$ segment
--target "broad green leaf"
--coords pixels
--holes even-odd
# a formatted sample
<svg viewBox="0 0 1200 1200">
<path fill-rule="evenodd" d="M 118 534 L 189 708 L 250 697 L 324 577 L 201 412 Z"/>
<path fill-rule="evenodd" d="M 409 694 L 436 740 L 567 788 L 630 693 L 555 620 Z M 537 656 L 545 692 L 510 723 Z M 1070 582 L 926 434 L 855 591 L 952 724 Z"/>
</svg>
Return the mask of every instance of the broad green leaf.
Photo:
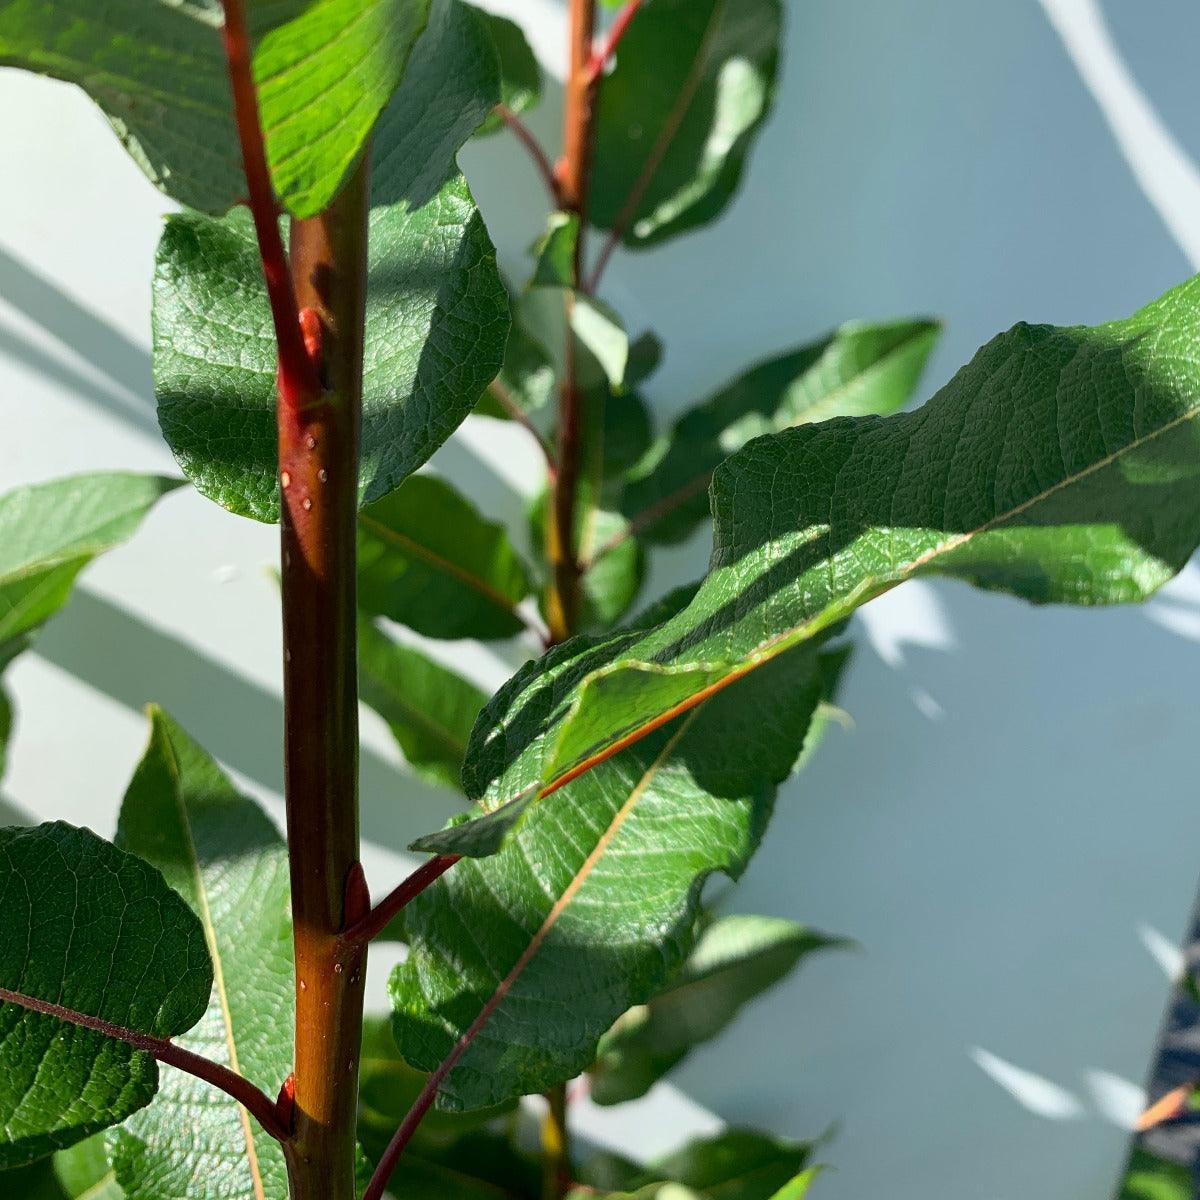
<svg viewBox="0 0 1200 1200">
<path fill-rule="evenodd" d="M 586 768 L 780 654 L 844 621 L 857 607 L 911 577 L 941 574 L 1043 603 L 1107 604 L 1142 600 L 1183 567 L 1200 541 L 1200 440 L 1194 419 L 1200 411 L 1200 279 L 1167 293 L 1130 319 L 1089 329 L 1020 325 L 995 339 L 922 409 L 889 417 L 841 418 L 756 439 L 724 463 L 713 476 L 714 548 L 709 574 L 686 609 L 652 629 L 640 624 L 603 640 L 576 638 L 519 671 L 480 716 L 464 768 L 466 790 L 492 808 Z"/>
<path fill-rule="evenodd" d="M 496 83 L 494 61 L 476 54 L 486 37 L 475 15 L 453 0 L 438 0 L 401 85 L 379 123 L 373 142 L 360 497 L 364 504 L 386 495 L 426 461 L 464 419 L 499 369 L 508 328 L 507 299 L 495 265 L 495 253 L 469 191 L 453 165 L 454 153 L 490 108 Z M 154 285 L 154 360 L 160 424 L 172 451 L 197 489 L 232 511 L 267 521 L 277 520 L 275 389 L 276 356 L 273 328 L 251 222 L 243 211 L 218 220 L 187 213 L 170 218 L 159 246 Z"/>
<path fill-rule="evenodd" d="M 222 35 L 223 20 L 219 0 L 58 0 L 52 4 L 20 0 L 0 0 L 0 63 L 22 67 L 81 85 L 100 106 L 136 162 L 159 188 L 188 207 L 220 214 L 246 196 Z M 253 64 L 265 143 L 276 192 L 287 208 L 300 217 L 321 211 L 335 195 L 397 85 L 429 12 L 429 0 L 283 0 L 249 6 L 255 45 Z"/>
<path fill-rule="evenodd" d="M 426 1083 L 427 1076 L 411 1067 L 398 1055 L 388 1018 L 368 1016 L 364 1021 L 361 1059 L 358 1140 L 372 1163 L 377 1161 Z M 466 1134 L 476 1132 L 496 1118 L 514 1110 L 514 1103 L 467 1114 L 431 1111 L 420 1124 L 405 1155 L 406 1168 L 413 1157 L 436 1156 L 438 1151 L 451 1149 Z M 470 1167 L 466 1155 L 458 1155 L 458 1166 L 463 1169 Z M 406 1173 L 402 1178 L 406 1187 L 409 1181 Z"/>
<path fill-rule="evenodd" d="M 66 1192 L 55 1175 L 49 1158 L 33 1164 L 9 1171 L 0 1171 L 0 1195 L 18 1200 L 76 1200 Z"/>
<path fill-rule="evenodd" d="M 823 1169 L 821 1166 L 814 1166 L 803 1171 L 777 1191 L 771 1200 L 803 1200 L 808 1194 L 812 1184 Z"/>
<path fill-rule="evenodd" d="M 471 637 L 488 640 L 514 636 L 526 628 L 517 606 L 533 590 L 529 571 L 513 547 L 503 526 L 487 520 L 448 483 L 427 475 L 411 476 L 394 492 L 359 512 L 359 607 L 368 614 L 386 616 L 428 637 L 452 639 Z"/>
<path fill-rule="evenodd" d="M 202 1020 L 179 1043 L 248 1077 L 272 1095 L 292 1068 L 293 978 L 287 854 L 282 838 L 256 804 L 238 793 L 214 761 L 163 711 L 151 708 L 151 740 L 123 799 L 117 844 L 154 864 L 200 919 L 215 975 Z M 158 1200 L 165 1195 L 205 1200 L 286 1200 L 286 1168 L 280 1146 L 232 1099 L 190 1075 L 173 1070 L 165 1074 L 156 1102 L 108 1136 L 115 1174 L 128 1200 Z"/>
<path fill-rule="evenodd" d="M 390 980 L 395 1035 L 402 1057 L 423 1071 L 437 1066 L 481 1013 L 486 1019 L 441 1087 L 437 1103 L 449 1110 L 478 1108 L 541 1090 L 576 1075 L 593 1060 L 597 1042 L 621 1013 L 651 997 L 691 949 L 701 882 L 714 871 L 737 877 L 760 840 L 778 782 L 790 769 L 820 694 L 820 679 L 808 650 L 783 658 L 748 684 L 664 728 L 530 810 L 495 855 L 464 859 L 406 908 L 405 921 L 412 951 Z M 445 831 L 451 852 L 469 852 L 473 826 L 489 827 L 487 815 Z"/>
<path fill-rule="evenodd" d="M 535 1159 L 516 1148 L 508 1138 L 485 1130 L 466 1134 L 445 1146 L 426 1146 L 417 1151 L 406 1151 L 398 1171 L 393 1194 L 404 1200 L 541 1200 L 541 1166 Z"/>
<path fill-rule="evenodd" d="M 27 1005 L 37 1002 L 157 1038 L 174 1038 L 192 1027 L 202 1016 L 214 980 L 203 929 L 193 913 L 152 866 L 82 829 L 56 822 L 28 829 L 0 828 L 0 1037 L 0 1170 L 26 1164 L 74 1144 L 136 1112 L 150 1101 L 158 1086 L 158 1065 L 147 1052 Z"/>
<path fill-rule="evenodd" d="M 748 1130 L 731 1129 L 713 1137 L 693 1140 L 666 1158 L 648 1164 L 646 1168 L 622 1185 L 625 1191 L 608 1193 L 610 1200 L 633 1196 L 666 1200 L 677 1195 L 675 1189 L 683 1189 L 697 1200 L 780 1200 L 780 1193 L 787 1198 L 803 1196 L 803 1190 L 798 1190 L 797 1173 L 805 1170 L 813 1150 L 812 1143 L 786 1141 Z M 580 1200 L 589 1193 L 586 1188 L 572 1193 L 572 1200 Z M 591 1181 L 585 1168 L 582 1181 L 586 1184 Z"/>
<path fill-rule="evenodd" d="M 646 0 L 621 40 L 614 68 L 601 85 L 597 107 L 595 148 L 588 203 L 588 220 L 603 228 L 620 228 L 626 245 L 647 246 L 715 219 L 736 192 L 749 149 L 769 110 L 776 80 L 781 20 L 780 0 Z"/>
<path fill-rule="evenodd" d="M 578 215 L 559 211 L 550 214 L 545 231 L 530 249 L 536 265 L 530 280 L 530 286 L 572 289 L 576 288 L 575 262 L 580 224 Z"/>
<path fill-rule="evenodd" d="M 421 775 L 437 783 L 457 789 L 461 786 L 461 768 L 472 725 L 487 698 L 486 694 L 465 679 L 420 652 L 392 640 L 369 621 L 360 620 L 358 636 L 360 698 L 386 721 L 410 765 Z"/>
<path fill-rule="evenodd" d="M 682 967 L 649 1002 L 624 1014 L 600 1042 L 596 1063 L 591 1067 L 591 1096 L 599 1104 L 615 1104 L 640 1097 L 668 1071 L 681 1062 L 694 1047 L 720 1034 L 747 1004 L 788 976 L 808 954 L 845 943 L 786 919 L 756 916 L 729 916 L 706 927 Z"/>
<path fill-rule="evenodd" d="M 1135 1148 L 1118 1200 L 1191 1200 L 1194 1195 L 1194 1185 L 1193 1174 L 1187 1167 L 1159 1157 L 1145 1150 Z"/>
<path fill-rule="evenodd" d="M 55 1155 L 52 1161 L 54 1174 L 69 1200 L 125 1200 L 124 1193 L 117 1182 L 106 1147 L 106 1134 L 97 1134 L 91 1138 Z"/>
<path fill-rule="evenodd" d="M 911 397 L 941 328 L 933 321 L 915 320 L 880 324 L 850 323 L 815 343 L 758 364 L 681 417 L 639 469 L 622 494 L 621 507 L 642 540 L 657 544 L 681 541 L 709 516 L 708 488 L 715 467 L 756 436 L 839 416 L 887 415 L 900 409 Z"/>
<path fill-rule="evenodd" d="M 513 305 L 513 320 L 499 375 L 475 409 L 476 415 L 510 420 L 516 410 L 529 416 L 545 408 L 556 390 L 555 368 L 547 351 L 525 328 L 522 319 L 522 307 L 519 300 Z M 498 392 L 508 406 L 497 397 Z"/>
<path fill-rule="evenodd" d="M 542 88 L 542 75 L 540 66 L 520 26 L 510 19 L 479 9 L 478 13 L 488 29 L 499 62 L 501 99 L 511 112 L 518 115 L 535 106 L 540 101 Z M 479 129 L 479 135 L 491 134 L 503 127 L 503 122 L 495 115 L 489 117 Z"/>
<path fill-rule="evenodd" d="M 181 481 L 157 476 L 114 472 L 71 476 L 46 483 L 18 488 L 0 497 L 0 668 L 26 645 L 31 634 L 65 603 L 77 575 L 93 558 L 128 539 L 158 498 L 180 486 Z"/>
</svg>

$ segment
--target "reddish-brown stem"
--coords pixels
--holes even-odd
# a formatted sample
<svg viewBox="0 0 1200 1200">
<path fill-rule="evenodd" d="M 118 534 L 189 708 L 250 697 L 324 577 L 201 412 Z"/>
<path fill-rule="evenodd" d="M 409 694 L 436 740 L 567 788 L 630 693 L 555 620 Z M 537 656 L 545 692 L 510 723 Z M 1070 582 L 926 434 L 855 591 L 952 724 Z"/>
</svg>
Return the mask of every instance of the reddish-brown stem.
<svg viewBox="0 0 1200 1200">
<path fill-rule="evenodd" d="M 554 576 L 546 603 L 552 641 L 556 643 L 568 637 L 577 623 L 581 574 L 575 542 L 575 512 L 582 451 L 582 398 L 577 385 L 572 316 L 573 297 L 568 293 L 563 374 L 559 389 L 558 441 L 556 451 L 557 472 L 553 478 L 551 511 L 546 524 L 546 554 Z M 561 207 L 579 217 L 574 268 L 577 284 L 583 279 L 587 195 L 592 155 L 595 79 L 589 70 L 595 26 L 595 0 L 570 0 L 569 23 L 569 67 L 564 114 L 564 155 L 557 172 Z"/>
<path fill-rule="evenodd" d="M 589 73 L 593 82 L 599 77 L 614 54 L 630 23 L 642 5 L 643 0 L 628 0 L 615 18 L 602 45 L 594 51 L 589 63 Z"/>
<path fill-rule="evenodd" d="M 256 1086 L 234 1071 L 166 1040 L 150 1036 L 71 1009 L 0 987 L 0 1001 L 15 1004 L 35 1012 L 97 1032 L 107 1037 L 124 1042 L 164 1063 L 196 1077 L 224 1092 L 244 1107 L 259 1123 L 269 1136 L 282 1141 L 288 1136 L 285 1124 L 280 1118 L 276 1103 Z"/>
<path fill-rule="evenodd" d="M 286 1147 L 292 1200 L 353 1200 L 358 1066 L 361 1037 L 365 946 L 345 942 L 346 922 L 362 916 L 357 788 L 356 532 L 365 301 L 368 194 L 366 154 L 335 201 L 320 216 L 291 223 L 291 255 L 294 289 L 306 321 L 306 341 L 319 351 L 324 384 L 318 398 L 304 406 L 291 405 L 282 391 L 278 411 L 284 652 L 285 782 L 296 972 L 294 1135 Z"/>
<path fill-rule="evenodd" d="M 261 129 L 258 100 L 252 72 L 251 49 L 243 0 L 223 0 L 225 20 L 223 34 L 238 133 L 248 191 L 248 201 L 256 231 L 278 348 L 278 381 L 280 394 L 299 406 L 319 393 L 319 377 L 305 348 L 299 321 L 298 305 L 279 228 L 276 203 Z"/>
<path fill-rule="evenodd" d="M 548 1108 L 542 1123 L 541 1134 L 542 1166 L 543 1170 L 542 1187 L 543 1200 L 561 1200 L 571 1188 L 572 1178 L 568 1147 L 569 1143 L 567 1120 L 567 1086 L 562 1083 L 549 1090 L 545 1096 Z"/>
<path fill-rule="evenodd" d="M 552 203 L 557 207 L 559 203 L 559 188 L 553 167 L 543 148 L 532 131 L 510 107 L 503 103 L 498 103 L 493 111 L 514 135 L 528 152 L 549 194 Z"/>
<path fill-rule="evenodd" d="M 460 856 L 449 855 L 432 858 L 418 868 L 360 919 L 343 931 L 343 939 L 349 946 L 363 946 L 379 935 L 393 918 L 410 902 L 430 886 L 457 862 Z"/>
<path fill-rule="evenodd" d="M 553 450 L 545 438 L 532 422 L 504 385 L 497 378 L 489 387 L 489 393 L 505 411 L 511 420 L 521 425 L 534 439 L 545 458 L 548 472 L 552 475 L 556 472 L 557 466 Z"/>
</svg>

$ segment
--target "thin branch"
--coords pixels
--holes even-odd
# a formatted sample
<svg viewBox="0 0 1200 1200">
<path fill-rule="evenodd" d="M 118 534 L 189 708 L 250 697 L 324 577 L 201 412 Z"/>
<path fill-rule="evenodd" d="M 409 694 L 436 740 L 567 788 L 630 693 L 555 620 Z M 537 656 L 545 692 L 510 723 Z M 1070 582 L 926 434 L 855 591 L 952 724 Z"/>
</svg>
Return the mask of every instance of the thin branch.
<svg viewBox="0 0 1200 1200">
<path fill-rule="evenodd" d="M 320 383 L 316 367 L 305 349 L 296 296 L 278 224 L 276 202 L 269 171 L 260 121 L 258 99 L 252 73 L 251 50 L 243 0 L 223 0 L 225 19 L 223 34 L 237 128 L 249 194 L 248 202 L 254 222 L 277 341 L 279 397 L 297 408 L 320 394 Z"/>
<path fill-rule="evenodd" d="M 364 945 L 380 934 L 392 919 L 410 902 L 430 886 L 456 863 L 460 856 L 442 855 L 429 860 L 411 874 L 364 916 L 344 931 L 341 937 L 345 942 L 356 945 Z"/>
<path fill-rule="evenodd" d="M 628 0 L 614 20 L 603 44 L 593 52 L 588 69 L 593 82 L 598 79 L 613 56 L 630 23 L 642 5 L 643 0 Z"/>
<path fill-rule="evenodd" d="M 689 499 L 709 486 L 714 472 L 708 471 L 637 513 L 619 530 L 603 543 L 581 565 L 585 573 L 596 565 L 599 560 L 625 542 L 673 511 Z"/>
<path fill-rule="evenodd" d="M 513 397 L 508 389 L 497 379 L 490 384 L 488 390 L 490 394 L 505 411 L 511 419 L 524 427 L 537 443 L 545 458 L 549 471 L 553 474 L 557 468 L 553 450 L 544 436 L 533 424 L 530 418 Z"/>
<path fill-rule="evenodd" d="M 687 112 L 701 81 L 710 43 L 716 27 L 716 9 L 714 17 L 707 28 L 688 76 L 661 131 L 613 224 L 593 270 L 587 280 L 585 291 L 594 292 L 613 253 L 632 223 L 638 208 L 678 130 Z"/>
<path fill-rule="evenodd" d="M 150 1054 L 159 1061 L 192 1075 L 226 1093 L 252 1114 L 268 1135 L 280 1141 L 286 1140 L 289 1135 L 279 1117 L 275 1102 L 247 1079 L 226 1067 L 176 1045 L 171 1041 L 146 1035 L 95 1017 L 4 988 L 0 988 L 0 1000 L 101 1034 L 128 1044 L 139 1050 Z"/>
<path fill-rule="evenodd" d="M 528 151 L 539 174 L 546 187 L 553 204 L 557 207 L 560 201 L 559 186 L 552 164 L 538 140 L 526 123 L 510 108 L 505 103 L 498 103 L 493 110 L 495 114 L 511 131 Z"/>
</svg>

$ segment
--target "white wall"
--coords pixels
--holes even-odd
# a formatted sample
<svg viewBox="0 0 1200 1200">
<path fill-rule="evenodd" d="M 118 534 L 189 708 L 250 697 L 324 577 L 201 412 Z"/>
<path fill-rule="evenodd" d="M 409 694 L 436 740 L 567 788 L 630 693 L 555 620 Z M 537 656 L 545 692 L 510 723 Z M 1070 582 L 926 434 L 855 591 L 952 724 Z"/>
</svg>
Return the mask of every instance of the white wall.
<svg viewBox="0 0 1200 1200">
<path fill-rule="evenodd" d="M 1193 901 L 1200 836 L 1192 742 L 1200 661 L 1200 571 L 1193 567 L 1149 607 L 1123 611 L 1036 610 L 954 586 L 909 585 L 868 609 L 844 701 L 856 727 L 833 733 L 808 772 L 782 796 L 771 837 L 733 901 L 739 909 L 792 916 L 859 939 L 861 951 L 817 960 L 633 1113 L 579 1112 L 581 1129 L 651 1152 L 718 1117 L 805 1136 L 840 1123 L 818 1194 L 826 1199 L 1097 1200 L 1110 1194 L 1167 995 L 1167 980 L 1146 943 L 1181 936 Z M 664 420 L 750 360 L 807 339 L 843 319 L 934 312 L 950 321 L 925 389 L 941 384 L 981 341 L 1019 318 L 1075 323 L 1124 315 L 1188 274 L 1186 206 L 1169 215 L 1179 242 L 1149 201 L 1188 185 L 1179 160 L 1130 166 L 1037 0 L 789 0 L 788 52 L 777 111 L 755 154 L 747 188 L 722 223 L 652 254 L 617 256 L 605 288 L 635 330 L 650 324 L 668 340 L 669 358 L 649 389 Z M 275 558 L 274 535 L 185 491 L 164 501 L 134 542 L 93 566 L 73 603 L 11 673 L 20 716 L 4 800 L 28 816 L 69 818 L 107 833 L 145 734 L 139 706 L 160 700 L 279 815 L 279 640 L 272 585 L 261 570 Z M 163 205 L 78 93 L 0 70 L 5 169 L 0 205 L 0 486 L 98 467 L 172 468 L 154 425 L 148 358 L 149 269 Z M 1183 155 L 1200 156 L 1193 81 L 1200 12 L 1185 0 L 1109 0 L 1104 10 L 1125 65 Z M 367 867 L 378 888 L 397 872 L 407 838 L 438 825 L 455 801 L 402 775 L 387 733 L 368 715 L 363 780 Z M 540 224 L 538 187 L 511 140 L 470 148 L 464 161 L 506 261 L 514 265 Z M 518 518 L 527 453 L 517 437 L 469 427 L 434 463 L 490 511 Z M 554 0 L 496 0 L 536 21 L 539 47 L 553 55 L 562 19 Z M 459 658 L 485 684 L 498 684 L 523 653 L 515 645 Z M 700 571 L 708 548 L 698 543 L 660 558 L 655 588 Z M 1101 12 L 1087 0 L 1044 0 L 1068 31 Z M 1124 92 L 1102 62 L 1089 76 L 1106 103 L 1130 105 Z M 1151 135 L 1109 114 L 1134 156 Z M 534 125 L 554 141 L 555 88 Z M 1096 37 L 1079 36 L 1078 53 L 1095 53 Z"/>
</svg>

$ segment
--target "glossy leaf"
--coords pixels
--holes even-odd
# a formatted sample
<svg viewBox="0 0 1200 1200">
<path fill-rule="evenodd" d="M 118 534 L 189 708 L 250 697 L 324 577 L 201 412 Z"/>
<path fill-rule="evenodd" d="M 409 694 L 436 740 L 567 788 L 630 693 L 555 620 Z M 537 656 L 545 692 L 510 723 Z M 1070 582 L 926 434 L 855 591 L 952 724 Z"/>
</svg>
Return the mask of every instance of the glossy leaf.
<svg viewBox="0 0 1200 1200">
<path fill-rule="evenodd" d="M 732 1129 L 713 1137 L 693 1140 L 668 1157 L 653 1162 L 622 1185 L 626 1191 L 608 1194 L 611 1200 L 634 1196 L 664 1200 L 677 1194 L 666 1184 L 685 1189 L 698 1200 L 783 1200 L 804 1195 L 803 1189 L 798 1191 L 797 1173 L 805 1170 L 812 1153 L 812 1143 L 785 1141 L 747 1130 Z M 571 1200 L 582 1200 L 590 1191 L 581 1189 L 571 1194 Z M 585 1167 L 583 1183 L 591 1182 Z"/>
<path fill-rule="evenodd" d="M 501 100 L 511 112 L 518 115 L 535 106 L 540 101 L 542 88 L 542 72 L 539 64 L 520 26 L 507 18 L 479 9 L 479 14 L 487 28 L 498 59 L 501 88 Z M 503 127 L 503 123 L 498 116 L 490 116 L 479 129 L 479 135 L 492 133 Z"/>
<path fill-rule="evenodd" d="M 279 833 L 255 803 L 238 793 L 215 762 L 164 712 L 152 708 L 150 742 L 126 793 L 119 821 L 118 844 L 154 864 L 199 918 L 215 972 L 202 1020 L 179 1044 L 229 1067 L 273 1093 L 292 1068 L 293 978 L 287 854 Z M 286 1200 L 286 1169 L 281 1149 L 235 1101 L 189 1074 L 167 1071 L 155 1103 L 109 1135 L 114 1171 L 128 1200 L 158 1200 L 165 1195 L 204 1200 Z"/>
<path fill-rule="evenodd" d="M 526 627 L 516 608 L 533 589 L 528 569 L 514 549 L 503 526 L 487 520 L 449 484 L 434 476 L 411 476 L 394 493 L 360 511 L 358 540 L 360 609 L 370 614 L 388 617 L 428 637 L 496 639 L 514 636 Z"/>
<path fill-rule="evenodd" d="M 18 488 L 0 497 L 0 668 L 27 644 L 30 635 L 65 603 L 77 575 L 93 558 L 128 539 L 157 499 L 181 485 L 180 481 L 158 476 L 114 472 L 71 476 L 46 483 Z"/>
<path fill-rule="evenodd" d="M 222 213 L 246 195 L 224 49 L 220 5 L 213 0 L 184 4 L 161 0 L 58 0 L 53 4 L 0 0 L 0 63 L 23 67 L 80 85 L 97 101 L 133 158 L 159 188 L 188 207 Z M 319 213 L 335 195 L 397 85 L 429 12 L 429 0 L 286 0 L 282 3 L 249 5 L 255 44 L 253 64 L 265 142 L 276 192 L 287 208 L 300 217 Z"/>
<path fill-rule="evenodd" d="M 772 104 L 777 71 L 781 21 L 780 0 L 646 0 L 622 38 L 613 70 L 604 80 L 597 105 L 595 150 L 588 204 L 588 220 L 603 228 L 619 227 L 629 246 L 647 246 L 713 220 L 724 209 L 737 189 L 748 152 Z"/>
<path fill-rule="evenodd" d="M 597 1042 L 621 1013 L 652 996 L 690 950 L 701 882 L 714 871 L 738 876 L 758 842 L 772 805 L 775 783 L 789 772 L 820 694 L 820 678 L 807 651 L 783 658 L 748 684 L 649 737 L 541 804 L 533 805 L 492 857 L 463 860 L 407 907 L 405 921 L 412 952 L 391 978 L 395 1036 L 403 1058 L 423 1070 L 433 1070 L 482 1012 L 486 1020 L 442 1086 L 437 1103 L 445 1109 L 473 1109 L 544 1089 L 576 1075 L 592 1061 Z M 451 850 L 469 852 L 474 825 L 489 830 L 487 815 L 444 831 Z"/>
<path fill-rule="evenodd" d="M 757 439 L 724 463 L 713 476 L 714 548 L 709 574 L 687 608 L 655 628 L 637 627 L 602 640 L 574 639 L 519 671 L 481 714 L 463 772 L 468 793 L 494 808 L 531 790 L 551 788 L 789 649 L 844 621 L 858 606 L 909 578 L 937 573 L 1045 603 L 1106 604 L 1141 600 L 1184 566 L 1200 539 L 1200 444 L 1194 419 L 1200 411 L 1200 280 L 1170 292 L 1128 320 L 1088 329 L 1020 325 L 995 339 L 922 409 L 887 417 L 842 418 Z"/>
<path fill-rule="evenodd" d="M 386 721 L 411 767 L 430 781 L 457 789 L 461 786 L 461 767 L 472 725 L 487 698 L 485 693 L 459 675 L 412 648 L 394 641 L 365 619 L 359 623 L 358 645 L 360 676 L 360 698 Z"/>
<path fill-rule="evenodd" d="M 621 507 L 643 541 L 659 543 L 680 542 L 709 517 L 708 485 L 719 463 L 757 436 L 839 416 L 888 415 L 901 409 L 911 398 L 941 328 L 933 321 L 917 320 L 879 324 L 849 323 L 820 341 L 758 364 L 681 417 L 642 465 L 621 496 Z"/>
<path fill-rule="evenodd" d="M 202 927 L 192 912 L 152 866 L 82 829 L 54 822 L 29 829 L 0 828 L 0 999 L 0 1133 L 0 1170 L 32 1162 L 122 1120 L 147 1104 L 159 1086 L 155 1059 L 121 1041 L 24 1006 L 31 999 L 151 1036 L 165 1038 L 181 1035 L 202 1017 L 214 979 Z"/>
<path fill-rule="evenodd" d="M 401 85 L 380 121 L 373 142 L 360 497 L 364 504 L 386 495 L 428 459 L 469 413 L 499 369 L 508 328 L 507 302 L 489 239 L 467 187 L 453 165 L 454 154 L 492 105 L 497 81 L 482 27 L 473 13 L 453 0 L 438 0 Z M 159 247 L 154 285 L 154 360 L 160 425 L 175 456 L 197 489 L 232 511 L 271 522 L 277 515 L 274 335 L 253 230 L 245 212 L 219 220 L 188 214 L 170 217 Z"/>
<path fill-rule="evenodd" d="M 786 919 L 754 916 L 729 916 L 707 926 L 681 968 L 648 1003 L 624 1014 L 600 1042 L 596 1062 L 591 1069 L 590 1096 L 599 1104 L 616 1104 L 640 1097 L 668 1071 L 680 1063 L 694 1047 L 713 1038 L 723 1031 L 747 1004 L 788 976 L 808 954 L 844 943 Z"/>
</svg>

